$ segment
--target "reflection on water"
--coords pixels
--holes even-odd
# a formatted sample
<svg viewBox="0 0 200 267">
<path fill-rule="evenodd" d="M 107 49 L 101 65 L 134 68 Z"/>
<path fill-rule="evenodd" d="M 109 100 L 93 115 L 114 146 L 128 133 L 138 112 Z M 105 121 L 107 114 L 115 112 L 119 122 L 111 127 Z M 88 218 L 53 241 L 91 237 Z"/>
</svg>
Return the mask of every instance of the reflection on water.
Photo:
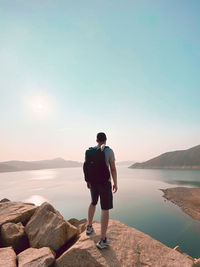
<svg viewBox="0 0 200 267">
<path fill-rule="evenodd" d="M 48 203 L 48 200 L 42 196 L 38 195 L 33 195 L 28 198 L 24 200 L 21 201 L 28 203 L 32 203 L 38 206 L 47 201 Z"/>
<path fill-rule="evenodd" d="M 57 175 L 56 169 L 50 169 L 46 170 L 41 170 L 31 171 L 31 177 L 28 179 L 33 180 L 48 180 L 55 179 L 56 177 L 56 173 Z"/>
</svg>

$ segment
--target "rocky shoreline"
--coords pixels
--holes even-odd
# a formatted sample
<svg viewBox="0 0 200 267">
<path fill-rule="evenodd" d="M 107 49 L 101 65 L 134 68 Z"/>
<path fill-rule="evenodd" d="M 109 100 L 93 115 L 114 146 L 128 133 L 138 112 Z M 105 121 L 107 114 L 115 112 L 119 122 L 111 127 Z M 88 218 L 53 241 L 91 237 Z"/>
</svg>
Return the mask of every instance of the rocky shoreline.
<svg viewBox="0 0 200 267">
<path fill-rule="evenodd" d="M 100 222 L 93 222 L 94 232 L 88 237 L 85 232 L 87 219 L 78 220 L 74 218 L 67 220 L 50 204 L 46 202 L 39 206 L 30 203 L 16 202 L 9 201 L 7 198 L 0 201 L 0 266 L 5 267 L 66 267 L 107 267 L 111 266 L 116 267 L 137 267 L 141 266 L 166 267 L 185 267 L 200 266 L 200 259 L 195 259 L 188 255 L 180 252 L 180 247 L 170 248 L 146 234 L 134 228 L 115 220 L 110 220 L 107 233 L 110 240 L 110 247 L 104 250 L 100 250 L 96 248 L 96 244 L 100 237 Z"/>
<path fill-rule="evenodd" d="M 178 187 L 175 188 L 171 188 L 163 189 L 160 190 L 164 193 L 163 197 L 169 200 L 179 206 L 186 214 L 190 215 L 193 219 L 200 220 L 200 188 L 199 188 Z"/>
</svg>

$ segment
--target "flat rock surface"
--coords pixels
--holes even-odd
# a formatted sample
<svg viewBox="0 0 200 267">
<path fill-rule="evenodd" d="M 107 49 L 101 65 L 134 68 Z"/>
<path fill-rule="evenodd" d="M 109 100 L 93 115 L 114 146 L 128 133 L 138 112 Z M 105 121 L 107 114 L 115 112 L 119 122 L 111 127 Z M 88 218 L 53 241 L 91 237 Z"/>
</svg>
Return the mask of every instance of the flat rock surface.
<svg viewBox="0 0 200 267">
<path fill-rule="evenodd" d="M 51 249 L 47 247 L 44 247 L 39 249 L 33 248 L 29 248 L 20 253 L 17 257 L 18 261 L 18 267 L 47 267 L 52 265 L 55 260 L 55 256 Z"/>
<path fill-rule="evenodd" d="M 77 228 L 70 224 L 69 222 L 65 221 L 61 214 L 53 208 L 54 207 L 45 201 L 37 210 L 31 218 L 25 227 L 25 231 L 28 237 L 31 247 L 38 248 L 45 247 L 49 247 L 55 251 L 57 251 L 62 246 L 70 239 L 77 234 Z"/>
<path fill-rule="evenodd" d="M 110 241 L 110 245 L 107 249 L 99 250 L 96 245 L 100 238 L 100 223 L 97 222 L 93 223 L 94 231 L 90 236 L 87 236 L 85 232 L 82 233 L 78 241 L 67 251 L 62 254 L 56 261 L 56 267 L 133 267 L 146 267 L 150 266 L 155 267 L 193 267 L 193 258 L 187 255 L 170 248 L 146 234 L 134 228 L 128 226 L 116 220 L 110 220 L 108 228 L 107 235 Z"/>
<path fill-rule="evenodd" d="M 33 214 L 37 208 L 35 205 L 26 203 L 6 201 L 7 202 L 0 202 L 0 226 L 5 223 L 9 222 L 13 222 L 17 223 L 20 222 L 24 222 L 28 220 Z"/>
<path fill-rule="evenodd" d="M 177 205 L 186 213 L 195 219 L 200 220 L 200 188 L 199 188 L 177 187 L 175 188 L 161 189 L 164 193 L 163 197 L 164 197 Z"/>
<path fill-rule="evenodd" d="M 16 255 L 14 251 L 11 247 L 7 247 L 5 248 L 0 248 L 0 267 L 14 267 L 18 266 L 16 264 Z"/>
</svg>

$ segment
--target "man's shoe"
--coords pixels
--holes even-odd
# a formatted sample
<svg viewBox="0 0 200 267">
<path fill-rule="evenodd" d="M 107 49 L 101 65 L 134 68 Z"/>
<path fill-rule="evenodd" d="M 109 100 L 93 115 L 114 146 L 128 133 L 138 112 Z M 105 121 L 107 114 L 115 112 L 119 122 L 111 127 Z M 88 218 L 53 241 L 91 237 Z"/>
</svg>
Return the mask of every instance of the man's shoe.
<svg viewBox="0 0 200 267">
<path fill-rule="evenodd" d="M 104 240 L 102 239 L 96 244 L 97 248 L 102 249 L 107 248 L 109 246 L 109 242 L 110 243 L 108 239 L 107 238 Z"/>
<path fill-rule="evenodd" d="M 93 227 L 88 225 L 86 229 L 86 234 L 89 235 L 93 232 Z"/>
</svg>

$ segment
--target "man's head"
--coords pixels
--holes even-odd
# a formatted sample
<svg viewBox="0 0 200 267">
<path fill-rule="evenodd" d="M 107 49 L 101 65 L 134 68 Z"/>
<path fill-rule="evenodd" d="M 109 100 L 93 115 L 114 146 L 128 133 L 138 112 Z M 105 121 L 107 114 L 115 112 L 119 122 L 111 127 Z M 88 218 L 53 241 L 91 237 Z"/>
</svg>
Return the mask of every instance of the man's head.
<svg viewBox="0 0 200 267">
<path fill-rule="evenodd" d="M 105 133 L 101 132 L 97 134 L 97 140 L 96 141 L 100 144 L 106 143 L 107 138 Z"/>
</svg>

